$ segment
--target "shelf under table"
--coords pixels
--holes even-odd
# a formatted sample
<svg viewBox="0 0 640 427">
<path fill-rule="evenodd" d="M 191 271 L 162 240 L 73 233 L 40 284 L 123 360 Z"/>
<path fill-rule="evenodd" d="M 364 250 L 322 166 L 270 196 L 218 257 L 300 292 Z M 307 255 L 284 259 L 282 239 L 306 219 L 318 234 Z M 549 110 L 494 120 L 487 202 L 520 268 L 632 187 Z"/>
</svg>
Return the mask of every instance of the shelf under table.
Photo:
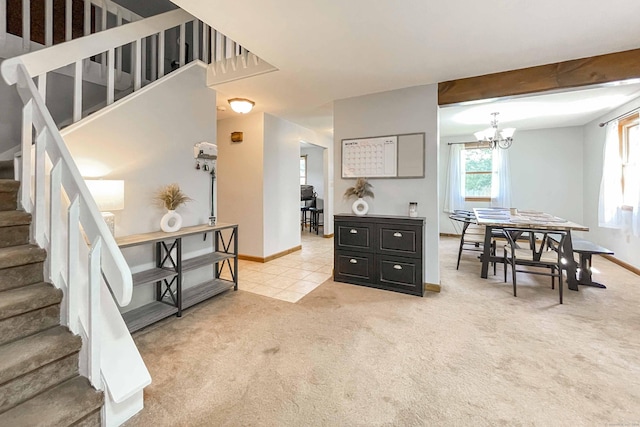
<svg viewBox="0 0 640 427">
<path fill-rule="evenodd" d="M 130 311 L 123 314 L 123 318 L 130 332 L 134 332 L 144 327 L 170 316 L 174 315 L 178 312 L 178 308 L 158 301 L 154 301 L 146 305 Z"/>
<path fill-rule="evenodd" d="M 182 271 L 188 271 L 200 267 L 207 265 L 211 265 L 217 262 L 223 261 L 227 259 L 233 259 L 236 255 L 232 253 L 217 252 L 213 252 L 187 259 L 182 259 Z"/>
<path fill-rule="evenodd" d="M 183 310 L 184 309 L 228 290 L 233 288 L 235 284 L 231 281 L 220 279 L 214 279 L 183 290 L 182 303 Z"/>
<path fill-rule="evenodd" d="M 133 285 L 136 286 L 159 281 L 175 276 L 178 274 L 175 270 L 164 268 L 153 268 L 148 270 L 137 273 L 132 275 Z"/>
</svg>

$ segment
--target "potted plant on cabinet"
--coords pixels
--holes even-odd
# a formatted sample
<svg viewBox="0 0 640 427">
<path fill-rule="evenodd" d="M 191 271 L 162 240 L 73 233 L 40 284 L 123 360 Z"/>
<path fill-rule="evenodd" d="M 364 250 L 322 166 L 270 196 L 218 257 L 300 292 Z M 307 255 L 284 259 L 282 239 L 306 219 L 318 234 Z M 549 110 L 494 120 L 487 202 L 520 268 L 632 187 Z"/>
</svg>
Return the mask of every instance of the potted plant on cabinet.
<svg viewBox="0 0 640 427">
<path fill-rule="evenodd" d="M 374 198 L 374 193 L 370 190 L 374 187 L 368 182 L 366 178 L 358 178 L 354 186 L 346 189 L 343 197 L 348 200 L 356 196 L 356 201 L 352 205 L 352 209 L 353 213 L 359 216 L 365 215 L 369 209 L 369 205 L 364 199 L 364 197 L 369 197 Z"/>
</svg>

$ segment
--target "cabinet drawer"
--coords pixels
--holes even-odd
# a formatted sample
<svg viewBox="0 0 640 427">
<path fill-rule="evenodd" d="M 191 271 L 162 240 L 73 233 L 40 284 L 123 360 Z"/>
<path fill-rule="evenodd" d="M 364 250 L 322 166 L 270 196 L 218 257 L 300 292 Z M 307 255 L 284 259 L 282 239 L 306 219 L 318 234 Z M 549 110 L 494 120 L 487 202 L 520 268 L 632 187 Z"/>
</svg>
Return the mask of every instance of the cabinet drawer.
<svg viewBox="0 0 640 427">
<path fill-rule="evenodd" d="M 409 293 L 418 295 L 422 295 L 423 284 L 422 281 L 422 264 L 421 260 L 393 257 L 378 257 L 379 284 Z"/>
<path fill-rule="evenodd" d="M 342 279 L 348 281 L 352 281 L 361 282 L 374 280 L 373 267 L 374 269 L 373 255 L 364 253 L 351 253 L 337 252 L 334 261 L 334 280 Z"/>
<path fill-rule="evenodd" d="M 422 232 L 420 227 L 405 226 L 399 225 L 379 225 L 379 252 L 383 253 L 407 256 L 416 257 L 421 257 L 422 243 Z"/>
<path fill-rule="evenodd" d="M 372 228 L 373 228 L 371 224 L 357 224 L 341 222 L 335 224 L 335 249 L 362 250 L 372 250 L 373 248 L 372 240 L 373 236 Z"/>
</svg>

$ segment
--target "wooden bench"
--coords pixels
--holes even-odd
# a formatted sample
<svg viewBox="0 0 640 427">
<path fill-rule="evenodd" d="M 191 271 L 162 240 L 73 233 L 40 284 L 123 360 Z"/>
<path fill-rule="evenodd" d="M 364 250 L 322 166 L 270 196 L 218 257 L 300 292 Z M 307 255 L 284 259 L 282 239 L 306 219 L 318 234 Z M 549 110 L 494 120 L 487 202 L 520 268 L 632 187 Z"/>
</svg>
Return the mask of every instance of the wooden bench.
<svg viewBox="0 0 640 427">
<path fill-rule="evenodd" d="M 577 275 L 578 284 L 580 285 L 589 286 L 606 289 L 605 285 L 593 281 L 591 268 L 592 264 L 592 255 L 612 255 L 615 253 L 611 250 L 584 239 L 576 238 L 572 238 L 572 244 L 573 252 L 578 254 L 579 258 L 579 269 Z M 551 234 L 547 237 L 557 244 L 557 240 Z"/>
</svg>

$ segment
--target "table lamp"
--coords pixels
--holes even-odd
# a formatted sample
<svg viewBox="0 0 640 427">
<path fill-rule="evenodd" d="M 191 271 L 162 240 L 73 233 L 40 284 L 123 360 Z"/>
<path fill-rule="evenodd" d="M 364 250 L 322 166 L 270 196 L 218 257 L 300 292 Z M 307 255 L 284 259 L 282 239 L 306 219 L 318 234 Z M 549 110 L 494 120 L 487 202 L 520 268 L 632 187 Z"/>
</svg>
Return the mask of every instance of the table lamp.
<svg viewBox="0 0 640 427">
<path fill-rule="evenodd" d="M 90 192 L 94 198 L 111 233 L 115 236 L 115 215 L 110 211 L 120 210 L 124 209 L 124 180 L 85 180 Z"/>
</svg>

